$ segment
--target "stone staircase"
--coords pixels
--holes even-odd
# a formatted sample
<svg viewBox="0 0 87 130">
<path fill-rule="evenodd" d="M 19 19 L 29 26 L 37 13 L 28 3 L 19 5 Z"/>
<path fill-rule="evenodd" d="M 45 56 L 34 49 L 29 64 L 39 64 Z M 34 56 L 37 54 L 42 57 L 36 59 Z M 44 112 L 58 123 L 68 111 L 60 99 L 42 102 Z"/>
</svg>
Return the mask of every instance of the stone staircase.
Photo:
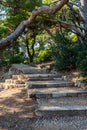
<svg viewBox="0 0 87 130">
<path fill-rule="evenodd" d="M 44 117 L 53 116 L 51 117 L 56 116 L 80 116 L 87 115 L 87 91 L 85 89 L 79 88 L 74 86 L 74 83 L 73 83 L 69 81 L 64 80 L 60 74 L 40 74 L 36 75 L 31 75 L 33 76 L 31 81 L 27 81 L 26 84 L 27 89 L 28 93 L 28 96 L 32 98 L 34 100 L 36 100 L 38 105 L 35 111 L 35 114 L 39 116 L 46 116 Z"/>
<path fill-rule="evenodd" d="M 28 67 L 26 68 L 22 67 L 21 70 L 19 69 L 20 73 L 22 70 L 22 73 L 18 74 L 17 72 L 15 76 L 13 73 L 12 78 L 8 79 L 5 80 L 5 82 L 0 84 L 1 92 L 3 88 L 6 89 L 18 87 L 25 87 L 27 90 L 28 96 L 34 100 L 35 100 L 35 104 L 33 107 L 32 112 L 38 117 L 33 120 L 35 121 L 32 126 L 33 127 L 32 130 L 86 130 L 87 128 L 87 90 L 77 87 L 74 86 L 74 83 L 70 82 L 71 81 L 64 80 L 63 76 L 60 74 L 48 74 L 45 69 L 38 69 L 33 67 L 29 68 Z M 31 119 L 27 120 L 28 121 Z"/>
<path fill-rule="evenodd" d="M 36 67 L 34 67 L 23 65 L 19 66 L 21 65 L 13 65 L 13 67 L 15 67 L 10 69 L 15 70 L 16 73 L 20 73 L 15 75 L 14 73 L 10 79 L 6 79 L 5 82 L 0 83 L 0 91 L 4 89 L 14 88 L 18 87 L 17 88 L 21 87 L 25 87 L 25 82 L 28 80 L 32 81 L 33 79 L 34 81 L 34 76 L 36 81 L 36 76 L 38 79 L 38 74 L 46 74 L 46 69 L 40 69 Z"/>
<path fill-rule="evenodd" d="M 36 101 L 38 105 L 37 104 L 37 108 L 35 108 L 35 112 L 34 112 L 36 115 L 43 116 L 43 115 L 48 117 L 49 116 L 70 116 L 74 116 L 79 115 L 79 116 L 83 115 L 87 115 L 87 90 L 81 88 L 75 87 L 73 82 L 65 80 L 61 74 L 48 74 L 45 69 L 40 69 L 33 67 L 21 68 L 23 69 L 23 73 L 14 75 L 13 74 L 11 79 L 6 79 L 4 83 L 1 84 L 1 87 L 5 89 L 13 88 L 18 87 L 26 87 L 27 91 L 29 97 Z"/>
</svg>

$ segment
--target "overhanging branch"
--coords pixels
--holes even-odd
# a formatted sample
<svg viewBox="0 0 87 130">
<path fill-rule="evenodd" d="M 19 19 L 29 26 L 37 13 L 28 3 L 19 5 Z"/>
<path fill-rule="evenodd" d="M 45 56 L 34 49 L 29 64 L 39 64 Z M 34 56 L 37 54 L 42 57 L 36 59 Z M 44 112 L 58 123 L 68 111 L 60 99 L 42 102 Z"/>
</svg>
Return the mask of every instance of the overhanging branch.
<svg viewBox="0 0 87 130">
<path fill-rule="evenodd" d="M 14 32 L 4 39 L 0 41 L 0 49 L 2 49 L 14 43 L 12 42 L 15 41 L 24 30 L 24 29 L 32 24 L 37 16 L 41 14 L 49 14 L 50 15 L 55 13 L 63 7 L 68 1 L 69 0 L 60 0 L 62 1 L 57 1 L 59 2 L 55 5 L 51 7 L 49 6 L 42 6 L 38 8 L 33 11 L 32 10 L 32 14 L 28 20 L 21 22 L 19 26 L 18 26 Z"/>
<path fill-rule="evenodd" d="M 81 37 L 84 38 L 84 34 L 80 31 L 81 30 L 79 29 L 84 30 L 86 29 L 83 27 L 77 26 L 73 24 L 71 24 L 61 20 L 55 18 L 55 20 L 59 23 L 60 23 L 61 26 L 65 28 L 69 29 Z"/>
<path fill-rule="evenodd" d="M 82 18 L 81 13 L 73 8 L 73 5 L 75 5 L 73 2 L 68 2 L 67 5 L 69 6 L 70 10 L 74 12 L 74 13 L 78 15 L 81 20 L 84 21 L 83 16 Z M 76 5 L 76 6 L 77 6 L 78 5 Z M 80 11 L 80 8 L 79 9 Z"/>
<path fill-rule="evenodd" d="M 46 30 L 47 33 L 54 39 L 55 39 L 55 37 L 53 33 L 47 28 L 48 27 L 42 24 L 41 27 L 42 29 Z"/>
</svg>

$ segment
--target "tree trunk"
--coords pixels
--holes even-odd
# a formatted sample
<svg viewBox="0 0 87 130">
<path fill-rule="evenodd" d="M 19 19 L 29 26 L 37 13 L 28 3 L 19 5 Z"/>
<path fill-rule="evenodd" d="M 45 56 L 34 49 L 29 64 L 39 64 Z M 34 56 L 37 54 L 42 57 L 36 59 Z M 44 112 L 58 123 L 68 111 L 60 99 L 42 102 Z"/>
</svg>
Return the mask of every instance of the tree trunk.
<svg viewBox="0 0 87 130">
<path fill-rule="evenodd" d="M 28 38 L 26 36 L 26 41 L 25 41 L 27 49 L 27 53 L 30 60 L 30 54 L 29 47 Z"/>
<path fill-rule="evenodd" d="M 26 36 L 26 41 L 27 53 L 31 64 L 33 61 L 35 52 L 34 47 L 36 40 L 36 33 L 34 36 L 34 40 L 31 47 L 32 48 L 29 48 L 29 42 L 27 37 Z M 30 49 L 32 50 L 32 52 L 31 54 Z"/>
<path fill-rule="evenodd" d="M 26 41 L 27 53 L 31 64 L 33 61 L 33 57 L 31 53 L 30 52 L 29 43 L 27 38 L 26 37 Z"/>
<path fill-rule="evenodd" d="M 31 55 L 30 58 L 30 63 L 34 62 L 33 61 L 33 55 Z"/>
</svg>

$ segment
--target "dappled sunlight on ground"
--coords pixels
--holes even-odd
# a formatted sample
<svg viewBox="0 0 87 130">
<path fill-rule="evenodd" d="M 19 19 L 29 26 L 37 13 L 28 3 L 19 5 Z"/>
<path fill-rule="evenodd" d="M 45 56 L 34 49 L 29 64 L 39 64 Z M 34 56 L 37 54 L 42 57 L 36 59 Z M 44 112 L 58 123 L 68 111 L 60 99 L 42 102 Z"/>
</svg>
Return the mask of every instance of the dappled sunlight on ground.
<svg viewBox="0 0 87 130">
<path fill-rule="evenodd" d="M 35 117 L 34 116 L 33 112 L 36 104 L 35 103 L 35 102 L 28 98 L 27 94 L 26 93 L 26 89 L 20 88 L 15 88 L 13 89 L 4 90 L 3 92 L 0 92 L 0 130 L 19 130 L 19 128 L 22 128 L 20 127 L 27 129 L 25 130 L 29 129 L 29 125 L 32 125 L 31 121 L 29 120 Z"/>
</svg>

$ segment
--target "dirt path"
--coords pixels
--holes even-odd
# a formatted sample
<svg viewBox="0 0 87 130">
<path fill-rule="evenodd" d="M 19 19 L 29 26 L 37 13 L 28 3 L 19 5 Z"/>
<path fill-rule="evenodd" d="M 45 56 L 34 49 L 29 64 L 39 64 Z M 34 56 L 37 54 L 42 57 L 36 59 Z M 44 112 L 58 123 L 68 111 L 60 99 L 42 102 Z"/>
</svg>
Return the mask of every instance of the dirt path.
<svg viewBox="0 0 87 130">
<path fill-rule="evenodd" d="M 27 93 L 25 89 L 19 88 L 14 88 L 16 89 L 12 89 L 6 90 L 2 92 L 0 92 L 0 130 L 32 130 L 32 125 L 33 121 L 35 118 L 33 114 L 32 113 L 33 108 L 34 110 L 34 106 L 35 102 L 28 98 L 26 93 Z"/>
</svg>

